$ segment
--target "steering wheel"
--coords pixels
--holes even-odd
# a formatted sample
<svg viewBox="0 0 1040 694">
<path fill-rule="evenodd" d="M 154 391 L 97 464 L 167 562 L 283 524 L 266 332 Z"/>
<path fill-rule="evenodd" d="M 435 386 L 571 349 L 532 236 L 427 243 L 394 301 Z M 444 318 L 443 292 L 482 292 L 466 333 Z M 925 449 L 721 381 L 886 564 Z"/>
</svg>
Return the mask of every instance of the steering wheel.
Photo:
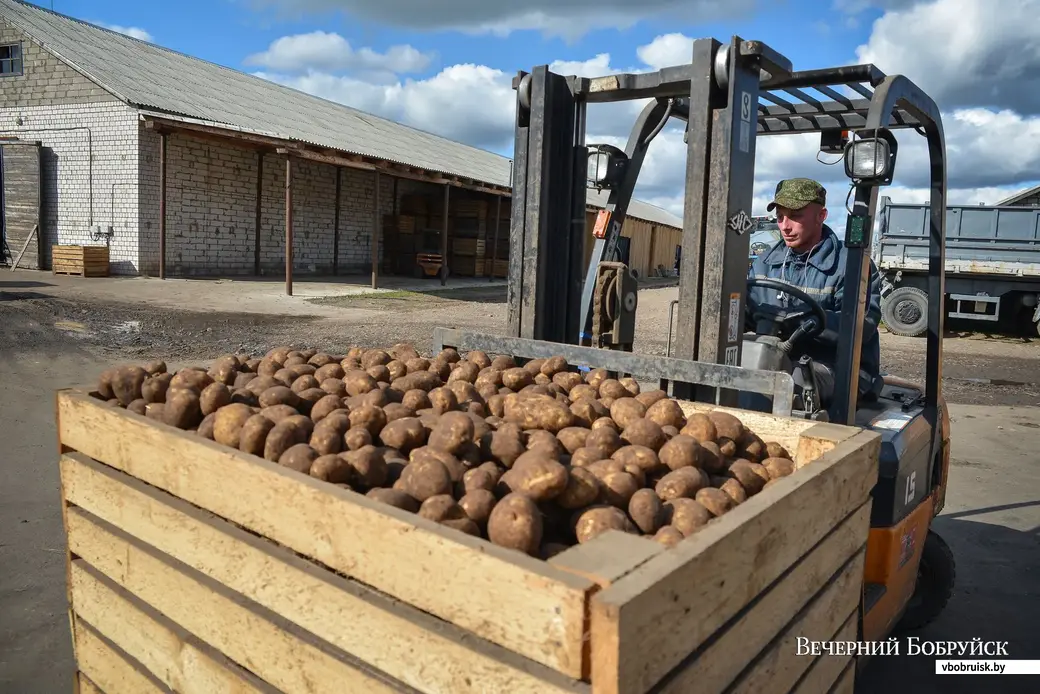
<svg viewBox="0 0 1040 694">
<path fill-rule="evenodd" d="M 786 342 L 788 349 L 801 340 L 813 338 L 819 335 L 826 326 L 826 315 L 822 307 L 817 300 L 800 288 L 780 280 L 769 278 L 750 278 L 746 281 L 748 286 L 755 286 L 782 291 L 798 298 L 808 305 L 808 310 L 782 315 L 767 314 L 756 310 L 752 316 L 754 324 L 763 319 L 769 320 L 776 324 L 777 328 L 792 333 Z"/>
</svg>

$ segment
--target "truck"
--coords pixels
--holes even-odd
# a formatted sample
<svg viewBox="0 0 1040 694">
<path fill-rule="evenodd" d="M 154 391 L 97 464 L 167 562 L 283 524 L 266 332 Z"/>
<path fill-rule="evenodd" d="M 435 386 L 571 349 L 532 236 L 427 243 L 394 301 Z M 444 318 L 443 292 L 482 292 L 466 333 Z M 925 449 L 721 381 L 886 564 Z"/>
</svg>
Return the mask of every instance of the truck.
<svg viewBox="0 0 1040 694">
<path fill-rule="evenodd" d="M 1031 332 L 1040 333 L 1040 207 L 965 205 L 947 205 L 946 211 L 945 294 L 946 317 L 998 325 L 1002 323 L 1014 330 L 1028 327 Z M 928 277 L 930 208 L 927 204 L 893 203 L 887 195 L 879 199 L 872 255 L 882 279 L 881 303 L 883 320 L 888 330 L 897 335 L 916 337 L 927 331 L 927 281 Z"/>
</svg>

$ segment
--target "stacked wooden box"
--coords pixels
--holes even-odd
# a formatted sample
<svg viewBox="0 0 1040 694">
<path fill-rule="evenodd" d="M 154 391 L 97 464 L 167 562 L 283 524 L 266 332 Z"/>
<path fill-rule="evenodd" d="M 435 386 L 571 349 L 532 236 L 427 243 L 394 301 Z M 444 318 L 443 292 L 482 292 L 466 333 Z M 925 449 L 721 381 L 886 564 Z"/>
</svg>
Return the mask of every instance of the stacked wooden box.
<svg viewBox="0 0 1040 694">
<path fill-rule="evenodd" d="M 59 274 L 76 275 L 84 277 L 105 277 L 109 275 L 109 246 L 56 245 L 52 245 L 52 274 Z"/>
</svg>

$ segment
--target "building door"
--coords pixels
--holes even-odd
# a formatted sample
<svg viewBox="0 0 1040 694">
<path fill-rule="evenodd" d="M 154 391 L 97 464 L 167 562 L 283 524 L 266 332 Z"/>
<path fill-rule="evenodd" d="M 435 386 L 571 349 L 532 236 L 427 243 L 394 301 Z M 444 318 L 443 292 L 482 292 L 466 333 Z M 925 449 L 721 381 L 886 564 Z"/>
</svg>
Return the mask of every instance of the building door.
<svg viewBox="0 0 1040 694">
<path fill-rule="evenodd" d="M 13 142 L 0 145 L 0 178 L 1 186 L 4 247 L 8 255 L 7 262 L 12 265 L 24 248 L 24 252 L 19 263 L 19 268 L 30 269 L 43 269 L 43 235 L 40 227 L 40 206 L 41 191 L 40 168 L 40 143 Z"/>
</svg>

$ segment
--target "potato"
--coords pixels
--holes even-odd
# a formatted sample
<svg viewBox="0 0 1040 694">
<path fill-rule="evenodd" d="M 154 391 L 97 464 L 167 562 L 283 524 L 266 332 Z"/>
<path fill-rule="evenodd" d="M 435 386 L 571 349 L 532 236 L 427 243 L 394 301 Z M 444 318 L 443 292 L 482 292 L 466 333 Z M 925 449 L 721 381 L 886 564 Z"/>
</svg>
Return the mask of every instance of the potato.
<svg viewBox="0 0 1040 694">
<path fill-rule="evenodd" d="M 482 489 L 475 489 L 468 492 L 458 500 L 458 506 L 461 507 L 467 518 L 473 521 L 482 530 L 486 528 L 491 513 L 496 505 L 498 500 L 490 490 Z"/>
<path fill-rule="evenodd" d="M 429 435 L 427 445 L 433 448 L 454 454 L 460 453 L 467 444 L 473 442 L 475 431 L 474 421 L 468 414 L 460 412 L 447 412 L 440 416 Z"/>
<path fill-rule="evenodd" d="M 293 407 L 286 405 L 276 405 L 268 407 L 262 408 L 259 413 L 277 423 L 288 418 L 298 416 L 300 413 Z"/>
<path fill-rule="evenodd" d="M 356 409 L 350 411 L 349 416 L 351 427 L 361 427 L 366 428 L 374 439 L 378 437 L 386 424 L 386 416 L 384 411 L 379 407 L 372 405 L 364 405 Z"/>
<path fill-rule="evenodd" d="M 290 389 L 299 395 L 304 391 L 311 389 L 319 389 L 320 382 L 311 375 L 298 376 L 291 384 Z"/>
<path fill-rule="evenodd" d="M 191 368 L 187 368 L 179 370 L 172 378 L 170 384 L 170 388 L 191 388 L 200 393 L 207 386 L 214 381 L 205 370 Z M 117 387 L 117 383 L 114 378 L 113 383 L 114 392 Z M 117 391 L 115 396 L 120 397 Z M 119 376 L 117 371 L 116 380 Z M 132 367 L 136 369 L 140 367 Z"/>
<path fill-rule="evenodd" d="M 140 415 L 144 416 L 146 412 L 147 401 L 143 398 L 139 398 L 128 404 L 126 409 Z"/>
<path fill-rule="evenodd" d="M 403 454 L 407 454 L 412 450 L 426 444 L 427 431 L 418 418 L 414 417 L 406 417 L 389 422 L 381 431 L 379 436 L 383 444 L 401 451 Z"/>
<path fill-rule="evenodd" d="M 309 441 L 309 445 L 321 455 L 339 454 L 344 448 L 344 436 L 349 427 L 349 421 L 344 414 L 340 416 L 331 416 L 324 419 L 319 423 L 315 425 Z"/>
<path fill-rule="evenodd" d="M 766 442 L 766 458 L 782 458 L 791 459 L 791 457 L 787 450 L 780 444 L 776 442 Z"/>
<path fill-rule="evenodd" d="M 602 458 L 609 458 L 625 445 L 617 431 L 615 429 L 607 427 L 600 427 L 590 431 L 585 441 L 585 447 L 591 448 L 600 452 Z"/>
<path fill-rule="evenodd" d="M 659 469 L 661 464 L 657 453 L 648 447 L 636 445 L 626 445 L 616 451 L 611 455 L 611 459 L 621 462 L 625 467 L 630 465 L 643 471 L 645 476 L 646 473 L 651 473 Z"/>
<path fill-rule="evenodd" d="M 141 387 L 141 396 L 147 403 L 160 402 L 165 402 L 166 395 L 173 376 L 168 373 L 161 373 L 143 380 Z"/>
<path fill-rule="evenodd" d="M 700 443 L 717 441 L 718 433 L 715 424 L 706 414 L 697 412 L 692 414 L 687 418 L 685 426 L 680 431 L 681 434 L 688 435 L 695 439 Z"/>
<path fill-rule="evenodd" d="M 648 419 L 636 419 L 625 426 L 621 434 L 621 440 L 629 445 L 640 446 L 650 449 L 656 452 L 664 445 L 667 440 L 660 425 Z"/>
<path fill-rule="evenodd" d="M 415 412 L 432 407 L 427 391 L 420 389 L 412 389 L 404 392 L 402 397 L 401 404 Z"/>
<path fill-rule="evenodd" d="M 279 384 L 276 380 L 269 376 L 257 376 L 246 385 L 245 388 L 259 397 L 264 391 Z"/>
<path fill-rule="evenodd" d="M 759 464 L 752 463 L 748 460 L 737 460 L 730 464 L 727 472 L 728 476 L 737 479 L 750 497 L 761 491 L 765 484 L 772 478 L 767 468 Z"/>
<path fill-rule="evenodd" d="M 320 456 L 315 450 L 305 443 L 301 443 L 290 446 L 279 457 L 277 462 L 281 465 L 305 474 L 309 473 L 312 463 Z"/>
<path fill-rule="evenodd" d="M 447 381 L 454 372 L 452 365 L 440 359 L 435 359 L 431 361 L 428 372 L 436 376 L 443 383 Z M 461 376 L 473 373 L 467 366 L 456 378 L 457 381 Z"/>
<path fill-rule="evenodd" d="M 674 526 L 666 525 L 661 527 L 653 537 L 653 540 L 669 548 L 674 547 L 684 539 L 684 535 L 678 530 Z"/>
<path fill-rule="evenodd" d="M 443 380 L 435 373 L 428 371 L 417 371 L 392 381 L 391 386 L 395 389 L 407 393 L 407 391 L 418 389 L 427 392 L 432 389 L 443 385 Z M 413 408 L 417 410 L 422 408 Z"/>
<path fill-rule="evenodd" d="M 351 370 L 344 375 L 343 379 L 347 392 L 348 396 L 359 396 L 378 389 L 378 383 L 373 377 L 364 371 L 360 370 Z"/>
<path fill-rule="evenodd" d="M 395 380 L 408 374 L 407 366 L 404 362 L 395 359 L 387 364 L 386 367 L 389 377 L 388 382 L 392 383 Z"/>
<path fill-rule="evenodd" d="M 397 343 L 389 350 L 389 354 L 396 360 L 405 361 L 419 356 L 418 352 L 412 344 L 406 343 Z"/>
<path fill-rule="evenodd" d="M 446 520 L 458 520 L 467 517 L 465 512 L 462 508 L 450 494 L 443 494 L 430 497 L 423 501 L 418 512 L 420 516 L 439 523 Z"/>
<path fill-rule="evenodd" d="M 725 492 L 719 489 L 712 487 L 704 487 L 696 493 L 695 500 L 707 509 L 713 516 L 717 517 L 722 515 L 733 508 L 735 504 L 732 498 Z"/>
<path fill-rule="evenodd" d="M 238 448 L 243 452 L 260 457 L 264 454 L 266 439 L 269 433 L 275 427 L 275 422 L 261 414 L 252 414 L 242 425 L 238 434 L 239 438 Z M 215 427 L 215 437 L 217 436 Z"/>
<path fill-rule="evenodd" d="M 135 400 L 142 399 L 142 387 L 149 376 L 148 372 L 142 367 L 134 365 L 117 367 L 110 375 L 108 383 L 111 392 L 124 408 Z M 98 391 L 105 392 L 100 386 Z"/>
<path fill-rule="evenodd" d="M 564 390 L 568 395 L 576 387 L 582 385 L 582 379 L 580 374 L 573 372 L 565 371 L 561 371 L 552 375 L 552 382 Z"/>
<path fill-rule="evenodd" d="M 518 391 L 528 386 L 535 384 L 534 375 L 528 370 L 524 368 L 513 368 L 502 372 L 502 384 L 511 390 Z"/>
<path fill-rule="evenodd" d="M 595 506 L 580 513 L 575 524 L 575 535 L 578 543 L 583 544 L 592 540 L 604 532 L 614 530 L 636 534 L 637 528 L 623 510 L 613 506 Z"/>
<path fill-rule="evenodd" d="M 679 498 L 694 498 L 699 491 L 709 485 L 709 479 L 700 469 L 693 467 L 683 467 L 666 474 L 655 484 L 655 491 L 662 500 L 667 501 Z"/>
<path fill-rule="evenodd" d="M 154 376 L 155 375 L 162 374 L 167 372 L 167 364 L 162 360 L 155 360 L 148 363 L 143 367 L 147 374 Z"/>
<path fill-rule="evenodd" d="M 397 489 L 383 488 L 373 488 L 367 492 L 366 496 L 382 503 L 413 513 L 418 513 L 421 504 L 414 498 L 403 491 Z"/>
<path fill-rule="evenodd" d="M 587 466 L 605 458 L 599 449 L 584 447 L 575 451 L 572 455 L 570 461 L 570 466 L 574 468 Z"/>
<path fill-rule="evenodd" d="M 728 495 L 735 505 L 742 503 L 747 500 L 748 496 L 744 488 L 736 478 L 728 478 L 718 486 L 719 490 Z"/>
<path fill-rule="evenodd" d="M 158 421 L 164 421 L 164 417 L 165 403 L 148 403 L 146 406 L 146 417 Z M 112 401 L 108 401 L 108 405 L 118 405 L 118 400 L 113 399 Z"/>
<path fill-rule="evenodd" d="M 643 533 L 649 535 L 655 534 L 662 525 L 664 520 L 663 502 L 652 489 L 644 488 L 637 490 L 630 498 L 628 506 L 628 514 L 638 529 Z"/>
<path fill-rule="evenodd" d="M 275 425 L 267 435 L 264 446 L 263 457 L 267 460 L 274 462 L 280 462 L 281 456 L 292 446 L 305 443 L 309 440 L 313 426 L 309 419 L 299 414 L 282 420 Z"/>
<path fill-rule="evenodd" d="M 455 394 L 451 388 L 443 386 L 434 389 L 429 392 L 429 399 L 433 410 L 439 414 L 458 409 L 459 402 Z"/>
<path fill-rule="evenodd" d="M 482 490 L 493 492 L 501 476 L 501 472 L 492 472 L 482 466 L 465 471 L 461 481 L 455 485 L 456 492 L 457 496 L 461 497 L 475 490 Z"/>
<path fill-rule="evenodd" d="M 790 475 L 794 472 L 794 465 L 793 461 L 785 457 L 768 457 L 761 463 L 765 468 L 769 474 L 771 480 L 773 480 Z"/>
<path fill-rule="evenodd" d="M 257 374 L 248 372 L 238 372 L 231 386 L 233 390 L 243 388 L 258 377 Z"/>
<path fill-rule="evenodd" d="M 610 471 L 600 476 L 601 486 L 601 501 L 617 508 L 627 509 L 634 494 L 639 490 L 640 486 L 638 479 L 627 471 Z"/>
<path fill-rule="evenodd" d="M 668 441 L 663 445 L 658 453 L 661 462 L 671 470 L 677 470 L 683 467 L 699 467 L 702 457 L 702 450 L 696 439 L 684 434 L 679 434 Z"/>
<path fill-rule="evenodd" d="M 494 544 L 535 556 L 541 543 L 544 530 L 542 516 L 535 502 L 524 495 L 512 493 L 504 497 L 496 503 L 489 516 L 487 526 L 488 539 Z"/>
<path fill-rule="evenodd" d="M 315 423 L 319 422 L 332 412 L 341 409 L 343 406 L 342 398 L 334 394 L 330 394 L 323 397 L 313 404 L 310 412 L 310 416 Z"/>
<path fill-rule="evenodd" d="M 202 416 L 199 394 L 194 390 L 177 388 L 168 391 L 162 420 L 167 424 L 185 430 L 195 427 L 201 422 Z M 114 380 L 114 389 L 119 389 L 118 374 Z"/>
<path fill-rule="evenodd" d="M 722 472 L 726 469 L 727 463 L 725 458 L 722 454 L 718 445 L 712 441 L 704 441 L 700 443 L 701 447 L 701 468 L 710 473 L 717 473 Z"/>
<path fill-rule="evenodd" d="M 571 467 L 568 472 L 568 480 L 565 488 L 554 500 L 555 504 L 564 509 L 575 510 L 594 504 L 600 497 L 602 492 L 602 483 L 597 476 L 585 468 L 581 467 Z"/>
<path fill-rule="evenodd" d="M 525 433 L 526 444 L 527 451 L 540 453 L 554 459 L 559 460 L 562 456 L 566 454 L 566 450 L 560 441 L 548 431 L 540 430 L 530 430 Z"/>
<path fill-rule="evenodd" d="M 245 389 L 239 389 L 231 391 L 231 403 L 244 404 L 252 408 L 254 407 L 259 409 L 259 401 L 257 396 L 253 393 Z"/>
<path fill-rule="evenodd" d="M 509 487 L 515 493 L 520 493 L 530 497 L 536 502 L 540 503 L 556 498 L 567 488 L 569 477 L 567 469 L 560 463 L 552 459 L 535 453 L 533 457 L 521 456 L 506 475 L 510 476 Z"/>
<path fill-rule="evenodd" d="M 714 516 L 706 507 L 697 500 L 682 497 L 667 501 L 664 505 L 664 512 L 669 525 L 679 531 L 684 537 L 688 537 L 706 525 Z"/>
<path fill-rule="evenodd" d="M 609 409 L 597 400 L 585 397 L 571 401 L 570 409 L 575 419 L 575 425 L 584 427 L 591 428 L 592 423 L 599 419 L 609 417 Z"/>
<path fill-rule="evenodd" d="M 474 350 L 467 353 L 465 360 L 476 364 L 480 369 L 488 368 L 491 364 L 491 360 L 485 352 L 480 350 Z"/>
<path fill-rule="evenodd" d="M 444 465 L 448 471 L 450 480 L 453 484 L 461 482 L 465 473 L 470 469 L 463 461 L 450 453 L 432 448 L 428 446 L 423 446 L 412 450 L 409 456 L 409 461 L 413 462 L 428 458 L 436 460 Z"/>
<path fill-rule="evenodd" d="M 388 468 L 383 450 L 371 445 L 366 445 L 355 451 L 348 451 L 340 455 L 353 467 L 356 481 L 359 488 L 366 489 L 385 485 L 388 474 Z"/>
<path fill-rule="evenodd" d="M 508 355 L 498 355 L 492 359 L 490 367 L 500 371 L 504 371 L 510 368 L 515 368 L 517 365 L 513 357 Z"/>
<path fill-rule="evenodd" d="M 622 397 L 615 400 L 610 406 L 610 417 L 618 426 L 623 432 L 632 422 L 643 418 L 646 412 L 646 408 L 640 403 L 632 397 Z"/>
<path fill-rule="evenodd" d="M 666 391 L 659 389 L 643 392 L 635 394 L 635 398 L 649 410 L 654 404 L 668 398 Z"/>
<path fill-rule="evenodd" d="M 279 385 L 269 388 L 261 393 L 259 397 L 259 405 L 264 408 L 279 405 L 285 405 L 295 408 L 299 406 L 300 402 L 300 398 L 298 394 L 293 391 L 288 387 Z"/>
<path fill-rule="evenodd" d="M 675 400 L 667 399 L 660 399 L 648 406 L 645 417 L 662 427 L 667 426 L 672 426 L 680 430 L 685 425 L 686 419 L 680 406 Z"/>
<path fill-rule="evenodd" d="M 226 405 L 213 413 L 213 440 L 223 445 L 239 449 L 241 434 L 246 423 L 255 416 L 251 407 L 238 403 Z M 223 384 L 211 384 L 223 387 Z"/>
<path fill-rule="evenodd" d="M 737 444 L 732 440 L 726 437 L 720 436 L 716 441 L 721 455 L 725 458 L 734 458 L 737 454 Z"/>
<path fill-rule="evenodd" d="M 231 403 L 231 393 L 227 386 L 220 382 L 214 382 L 202 390 L 200 397 L 200 408 L 204 417 Z"/>
<path fill-rule="evenodd" d="M 727 438 L 733 441 L 737 441 L 741 440 L 744 434 L 744 427 L 741 421 L 735 416 L 729 413 L 720 411 L 713 411 L 708 414 L 709 418 L 715 426 L 718 436 Z"/>
<path fill-rule="evenodd" d="M 370 349 L 363 352 L 360 359 L 361 366 L 365 369 L 378 365 L 385 365 L 392 360 L 391 356 L 385 351 L 380 349 Z"/>
<path fill-rule="evenodd" d="M 377 382 L 384 382 L 389 383 L 391 380 L 391 374 L 387 366 L 383 365 L 377 365 L 368 368 L 365 372 Z"/>
<path fill-rule="evenodd" d="M 355 480 L 355 469 L 339 454 L 324 454 L 314 459 L 309 468 L 308 474 L 318 479 L 336 484 L 346 484 L 351 485 Z"/>
<path fill-rule="evenodd" d="M 548 396 L 535 395 L 525 396 L 507 396 L 505 403 L 504 419 L 517 423 L 523 430 L 542 429 L 555 434 L 565 428 L 576 425 L 574 414 L 562 403 Z"/>
<path fill-rule="evenodd" d="M 559 441 L 568 454 L 572 454 L 579 448 L 585 446 L 587 438 L 591 432 L 589 429 L 582 427 L 567 427 L 556 434 Z"/>
<path fill-rule="evenodd" d="M 421 503 L 431 497 L 443 494 L 450 494 L 453 485 L 448 469 L 444 464 L 431 457 L 426 457 L 409 463 L 403 470 L 397 484 L 399 488 Z"/>
</svg>

